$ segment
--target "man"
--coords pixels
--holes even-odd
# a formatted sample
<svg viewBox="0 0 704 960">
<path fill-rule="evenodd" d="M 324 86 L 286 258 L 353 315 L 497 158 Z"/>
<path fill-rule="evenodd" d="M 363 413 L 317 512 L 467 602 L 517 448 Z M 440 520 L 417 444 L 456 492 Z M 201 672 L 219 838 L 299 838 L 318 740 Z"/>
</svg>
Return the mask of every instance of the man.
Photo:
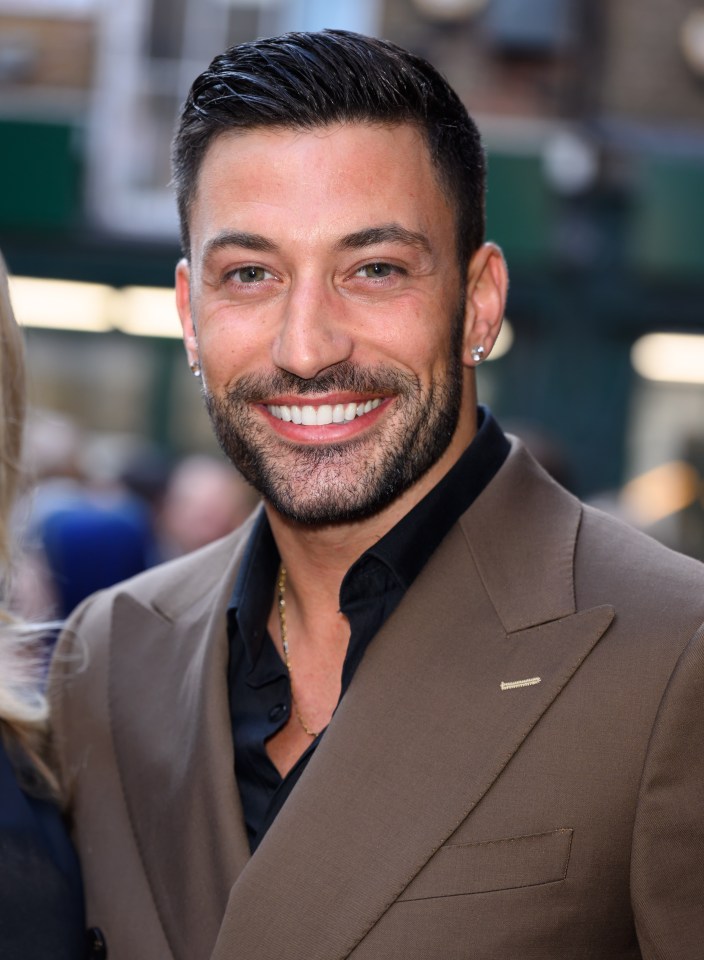
<svg viewBox="0 0 704 960">
<path fill-rule="evenodd" d="M 84 869 L 89 922 L 102 929 L 111 959 L 240 960 L 532 958 L 701 958 L 704 939 L 704 569 L 578 502 L 544 474 L 517 441 L 508 441 L 488 412 L 476 409 L 474 368 L 491 350 L 502 320 L 508 280 L 501 252 L 483 240 L 483 159 L 477 131 L 457 97 L 428 64 L 389 44 L 341 32 L 286 36 L 230 49 L 196 80 L 183 111 L 174 146 L 174 173 L 183 227 L 183 257 L 175 287 L 186 347 L 222 448 L 263 496 L 264 505 L 240 533 L 98 596 L 78 611 L 66 632 L 53 685 L 57 754 Z"/>
</svg>

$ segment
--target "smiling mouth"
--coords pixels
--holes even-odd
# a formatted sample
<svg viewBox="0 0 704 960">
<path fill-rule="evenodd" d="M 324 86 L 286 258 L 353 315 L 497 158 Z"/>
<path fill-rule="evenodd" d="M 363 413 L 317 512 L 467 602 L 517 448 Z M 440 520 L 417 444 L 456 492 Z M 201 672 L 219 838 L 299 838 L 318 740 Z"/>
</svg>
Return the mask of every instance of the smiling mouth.
<svg viewBox="0 0 704 960">
<path fill-rule="evenodd" d="M 272 417 L 281 421 L 308 426 L 348 423 L 376 409 L 383 402 L 381 397 L 366 401 L 332 404 L 322 404 L 318 406 L 306 405 L 266 405 L 266 409 Z"/>
</svg>

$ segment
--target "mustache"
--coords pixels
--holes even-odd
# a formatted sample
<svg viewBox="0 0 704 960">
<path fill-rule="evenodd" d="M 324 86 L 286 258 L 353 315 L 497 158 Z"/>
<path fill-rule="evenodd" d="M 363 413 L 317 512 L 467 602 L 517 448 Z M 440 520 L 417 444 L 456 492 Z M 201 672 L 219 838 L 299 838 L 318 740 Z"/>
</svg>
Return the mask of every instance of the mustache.
<svg viewBox="0 0 704 960">
<path fill-rule="evenodd" d="M 312 395 L 347 391 L 368 394 L 390 395 L 395 394 L 404 395 L 418 388 L 419 382 L 417 376 L 383 366 L 364 368 L 349 361 L 344 361 L 310 379 L 300 377 L 288 371 L 280 370 L 267 375 L 249 375 L 239 378 L 228 386 L 226 395 L 229 402 L 261 403 L 275 396 L 283 394 L 303 397 Z"/>
</svg>

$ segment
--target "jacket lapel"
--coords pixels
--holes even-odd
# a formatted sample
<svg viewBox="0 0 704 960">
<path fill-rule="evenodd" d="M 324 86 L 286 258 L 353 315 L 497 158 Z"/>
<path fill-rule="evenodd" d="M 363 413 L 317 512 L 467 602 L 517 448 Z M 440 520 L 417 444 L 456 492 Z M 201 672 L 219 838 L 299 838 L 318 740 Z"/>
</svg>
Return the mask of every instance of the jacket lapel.
<svg viewBox="0 0 704 960">
<path fill-rule="evenodd" d="M 115 598 L 112 627 L 109 706 L 116 756 L 131 822 L 160 918 L 175 959 L 192 960 L 208 957 L 215 941 L 230 889 L 249 855 L 234 773 L 227 690 L 226 608 L 238 564 L 241 539 L 226 541 L 203 559 L 197 558 L 180 591 L 174 592 L 171 577 L 165 576 L 164 596 L 145 606 L 128 591 Z"/>
<path fill-rule="evenodd" d="M 398 609 L 373 641 L 309 766 L 258 849 L 233 886 L 213 960 L 278 960 L 284 950 L 287 960 L 329 960 L 346 957 L 445 840 L 469 814 L 608 627 L 614 613 L 609 606 L 575 613 L 572 561 L 580 515 L 580 504 L 551 483 L 519 449 L 437 550 Z"/>
</svg>

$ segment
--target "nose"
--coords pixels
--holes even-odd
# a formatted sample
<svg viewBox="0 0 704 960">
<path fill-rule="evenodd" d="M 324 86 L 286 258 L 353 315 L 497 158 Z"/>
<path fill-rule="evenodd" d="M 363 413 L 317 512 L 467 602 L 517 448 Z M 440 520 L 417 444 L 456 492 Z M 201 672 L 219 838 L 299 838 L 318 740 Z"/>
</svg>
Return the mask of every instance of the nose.
<svg viewBox="0 0 704 960">
<path fill-rule="evenodd" d="M 272 349 L 272 359 L 277 366 L 304 379 L 312 379 L 326 369 L 349 358 L 352 351 L 352 339 L 349 324 L 345 322 L 344 305 L 340 302 L 333 289 L 326 288 L 323 282 L 309 280 L 293 283 L 287 297 L 283 318 Z"/>
</svg>

